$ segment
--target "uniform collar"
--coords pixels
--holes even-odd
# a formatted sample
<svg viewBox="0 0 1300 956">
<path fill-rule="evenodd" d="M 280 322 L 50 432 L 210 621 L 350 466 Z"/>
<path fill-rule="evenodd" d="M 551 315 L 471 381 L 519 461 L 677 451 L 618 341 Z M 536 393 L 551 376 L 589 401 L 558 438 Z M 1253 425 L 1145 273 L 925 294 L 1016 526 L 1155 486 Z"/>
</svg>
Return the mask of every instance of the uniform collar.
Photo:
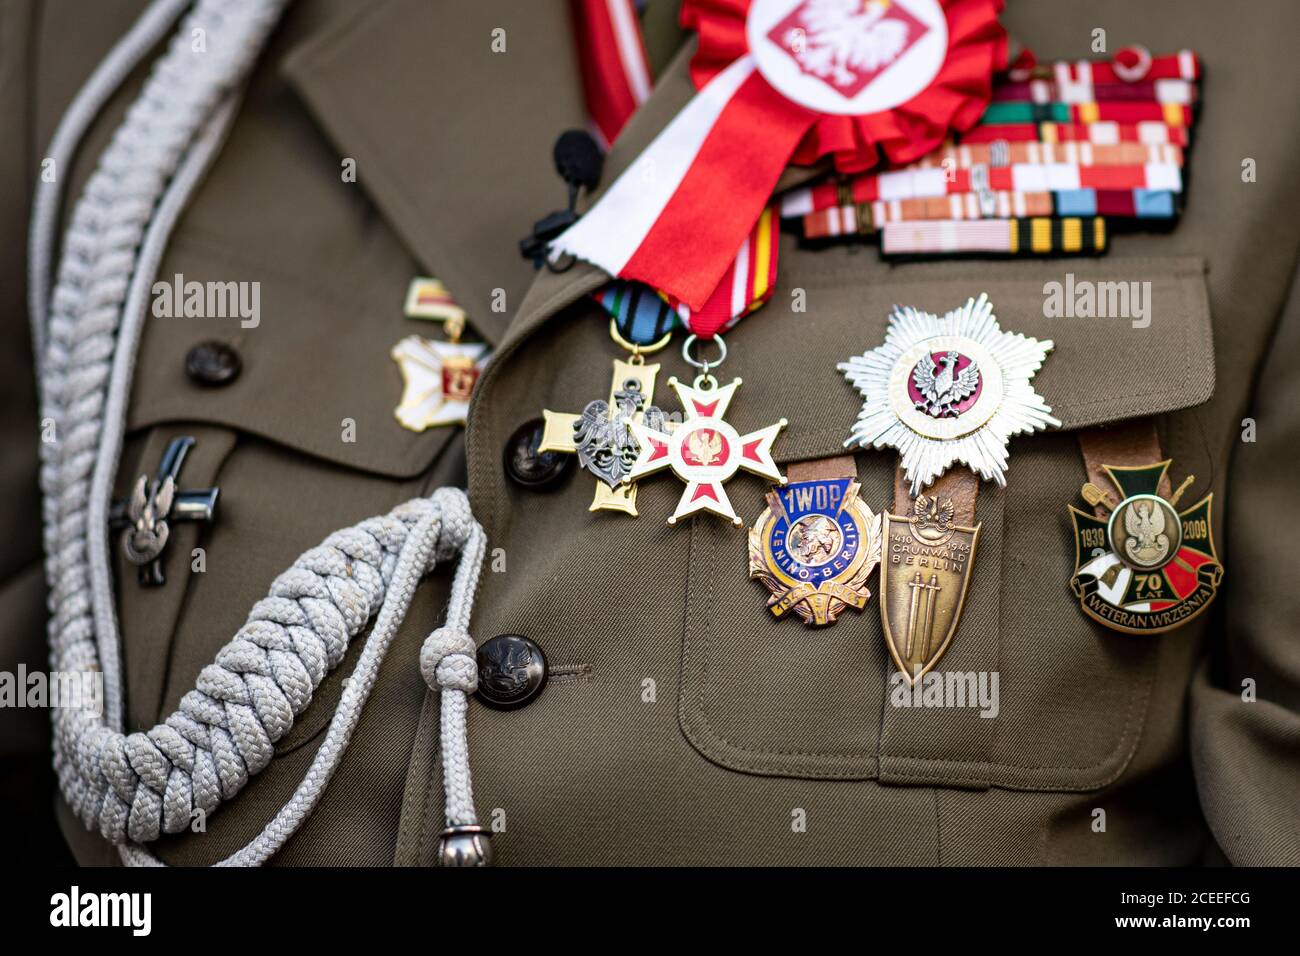
<svg viewBox="0 0 1300 956">
<path fill-rule="evenodd" d="M 538 218 L 563 205 L 566 190 L 553 169 L 550 149 L 561 130 L 586 125 L 580 80 L 566 0 L 479 0 L 457 4 L 454 12 L 425 0 L 379 0 L 314 35 L 286 59 L 284 72 L 342 158 L 356 160 L 356 184 L 377 206 L 427 273 L 440 278 L 469 313 L 472 325 L 490 342 L 499 342 L 534 277 L 532 266 L 518 254 L 518 241 Z M 505 43 L 505 52 L 493 52 L 494 37 Z"/>
</svg>

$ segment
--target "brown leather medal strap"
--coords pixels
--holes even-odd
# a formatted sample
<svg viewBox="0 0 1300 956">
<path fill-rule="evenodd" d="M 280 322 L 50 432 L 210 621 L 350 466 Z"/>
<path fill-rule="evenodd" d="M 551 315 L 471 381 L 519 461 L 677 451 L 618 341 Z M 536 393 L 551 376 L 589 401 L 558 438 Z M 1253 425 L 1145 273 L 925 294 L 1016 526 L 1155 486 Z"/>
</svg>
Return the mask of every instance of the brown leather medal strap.
<svg viewBox="0 0 1300 956">
<path fill-rule="evenodd" d="M 1164 460 L 1153 418 L 1144 418 L 1107 427 L 1079 431 L 1078 440 L 1089 481 L 1101 489 L 1113 495 L 1119 491 L 1104 470 L 1103 465 L 1126 467 L 1150 465 Z M 1161 479 L 1158 489 L 1160 495 L 1168 499 L 1172 490 L 1167 474 Z M 1096 512 L 1100 515 L 1105 513 L 1105 509 L 1097 505 Z"/>
<path fill-rule="evenodd" d="M 1148 418 L 1102 428 L 1079 431 L 1078 439 L 1089 481 L 1098 487 L 1113 494 L 1118 491 L 1104 470 L 1103 465 L 1126 467 L 1149 465 L 1164 460 L 1153 420 Z M 956 523 L 969 525 L 973 523 L 980 479 L 967 467 L 957 465 L 924 489 L 926 495 L 950 498 L 954 502 Z M 900 466 L 895 471 L 895 493 L 893 514 L 910 515 L 912 508 L 912 497 L 909 492 L 909 485 Z M 1159 485 L 1159 493 L 1168 499 L 1172 489 L 1166 475 Z"/>
<path fill-rule="evenodd" d="M 788 481 L 795 482 L 849 478 L 857 478 L 857 467 L 853 455 L 843 455 L 834 457 L 789 463 L 787 470 Z"/>
<path fill-rule="evenodd" d="M 931 497 L 950 498 L 954 506 L 954 524 L 968 526 L 973 525 L 980 480 L 968 467 L 955 465 L 924 489 L 923 493 Z M 901 516 L 911 516 L 913 499 L 910 493 L 910 483 L 905 477 L 900 463 L 895 470 L 895 495 L 892 513 Z"/>
<path fill-rule="evenodd" d="M 974 524 L 976 501 L 981 480 L 966 466 L 955 466 L 926 488 L 924 492 L 932 497 L 950 498 L 954 505 L 954 522 L 960 525 Z M 856 477 L 857 471 L 855 460 L 851 454 L 837 457 L 790 463 L 787 468 L 787 478 L 793 482 Z M 895 494 L 893 514 L 910 517 L 913 509 L 913 499 L 909 492 L 909 484 L 904 476 L 900 464 L 895 473 Z"/>
</svg>

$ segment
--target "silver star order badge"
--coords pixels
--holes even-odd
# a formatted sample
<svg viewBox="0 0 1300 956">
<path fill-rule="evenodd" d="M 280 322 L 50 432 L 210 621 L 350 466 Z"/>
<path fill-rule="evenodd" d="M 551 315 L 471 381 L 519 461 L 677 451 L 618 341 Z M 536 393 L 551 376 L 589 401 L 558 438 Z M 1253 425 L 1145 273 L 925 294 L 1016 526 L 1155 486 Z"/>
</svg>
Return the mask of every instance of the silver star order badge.
<svg viewBox="0 0 1300 956">
<path fill-rule="evenodd" d="M 956 463 L 963 462 L 985 479 L 1005 485 L 1009 437 L 1062 425 L 1030 383 L 1055 343 L 1001 330 L 985 293 L 941 317 L 909 307 L 894 307 L 884 344 L 836 366 L 866 399 L 845 446 L 897 448 L 913 496 Z"/>
</svg>

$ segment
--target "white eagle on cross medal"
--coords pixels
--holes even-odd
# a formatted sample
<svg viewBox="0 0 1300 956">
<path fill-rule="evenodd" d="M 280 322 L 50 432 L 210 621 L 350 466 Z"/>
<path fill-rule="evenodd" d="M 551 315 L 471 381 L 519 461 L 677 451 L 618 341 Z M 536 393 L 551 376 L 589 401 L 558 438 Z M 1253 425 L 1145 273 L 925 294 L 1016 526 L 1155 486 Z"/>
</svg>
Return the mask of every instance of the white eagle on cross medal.
<svg viewBox="0 0 1300 956">
<path fill-rule="evenodd" d="M 640 446 L 639 456 L 624 481 L 632 482 L 668 467 L 687 484 L 674 513 L 668 519 L 669 526 L 695 512 L 706 511 L 728 519 L 737 526 L 744 524 L 732 507 L 722 485 L 741 469 L 783 485 L 787 480 L 780 473 L 772 457 L 771 447 L 777 435 L 788 423 L 784 420 L 741 436 L 723 417 L 742 380 L 738 378 L 726 385 L 706 389 L 688 386 L 673 377 L 667 382 L 676 392 L 685 412 L 685 420 L 671 432 L 654 430 L 637 421 L 630 422 Z"/>
</svg>

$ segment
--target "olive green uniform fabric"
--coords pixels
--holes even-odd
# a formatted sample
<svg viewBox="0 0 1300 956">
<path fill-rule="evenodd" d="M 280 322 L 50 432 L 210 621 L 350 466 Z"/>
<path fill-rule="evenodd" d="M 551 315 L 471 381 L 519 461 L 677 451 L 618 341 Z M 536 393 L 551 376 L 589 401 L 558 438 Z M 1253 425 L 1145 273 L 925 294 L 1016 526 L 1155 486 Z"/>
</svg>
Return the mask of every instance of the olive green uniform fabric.
<svg viewBox="0 0 1300 956">
<path fill-rule="evenodd" d="M 548 155 L 556 134 L 585 120 L 565 3 L 300 2 L 291 8 L 260 63 L 231 136 L 176 229 L 159 278 L 261 281 L 262 323 L 244 330 L 235 319 L 150 319 L 141 348 L 118 494 L 180 433 L 199 438 L 181 486 L 222 488 L 214 527 L 176 529 L 164 589 L 141 589 L 123 560 L 117 568 L 130 729 L 147 728 L 170 711 L 282 568 L 329 533 L 445 483 L 465 484 L 492 548 L 474 619 L 477 641 L 513 631 L 539 642 L 557 676 L 532 704 L 511 713 L 470 706 L 469 745 L 478 814 L 494 827 L 500 864 L 1155 864 L 1300 863 L 1300 640 L 1286 538 L 1300 521 L 1290 463 L 1300 420 L 1287 360 L 1300 335 L 1293 281 L 1300 237 L 1300 136 L 1292 103 L 1300 72 L 1291 51 L 1300 9 L 1283 0 L 1238 4 L 1012 2 L 1003 22 L 1042 58 L 1089 57 L 1094 28 L 1107 30 L 1109 49 L 1140 42 L 1156 52 L 1196 49 L 1207 68 L 1184 217 L 1172 232 L 1120 235 L 1106 258 L 885 264 L 869 246 L 806 250 L 784 237 L 774 298 L 727 336 L 731 354 L 719 377 L 745 379 L 727 418 L 742 432 L 788 417 L 773 450 L 780 463 L 838 455 L 860 403 L 834 364 L 879 343 L 894 302 L 942 312 L 987 291 L 1003 327 L 1057 343 L 1035 383 L 1065 427 L 1013 441 L 1007 487 L 982 486 L 976 516 L 983 526 L 966 612 L 942 669 L 999 672 L 1000 714 L 891 706 L 888 661 L 875 602 L 824 631 L 769 616 L 762 587 L 746 579 L 744 533 L 708 516 L 666 527 L 682 485 L 666 475 L 641 482 L 637 518 L 588 511 L 595 479 L 581 470 L 549 493 L 524 491 L 505 478 L 501 455 L 514 429 L 546 408 L 573 411 L 608 392 L 612 346 L 604 313 L 587 297 L 605 278 L 591 267 L 535 275 L 515 250 L 532 221 L 564 201 Z M 1211 492 L 1225 586 L 1210 612 L 1176 632 L 1139 638 L 1108 631 L 1085 618 L 1067 587 L 1075 559 L 1067 511 L 1085 478 L 1077 431 L 1152 416 L 1176 483 L 1195 473 L 1185 503 Z M 435 698 L 418 675 L 417 652 L 445 602 L 446 577 L 439 574 L 419 590 L 343 763 L 319 808 L 274 863 L 430 864 L 442 824 Z M 438 330 L 400 316 L 407 280 L 417 273 L 441 277 L 497 353 L 477 389 L 467 430 L 404 431 L 391 417 L 401 381 L 387 350 L 405 334 Z M 82 5 L 9 3 L 0 9 L 30 14 L 25 95 L 0 99 L 25 138 L 24 169 L 31 173 L 69 96 L 139 4 L 116 5 L 95 37 L 52 28 Z M 155 848 L 169 863 L 212 863 L 258 832 L 302 778 L 357 653 L 355 647 L 258 777 L 209 819 L 206 833 L 164 838 Z M 1044 317 L 1045 285 L 1075 280 L 1151 282 L 1152 322 Z M 666 70 L 607 159 L 606 186 L 689 98 L 688 45 L 673 59 L 666 39 L 651 54 Z M 240 379 L 223 389 L 199 389 L 182 372 L 188 348 L 212 337 L 233 344 L 245 362 Z M 863 499 L 878 510 L 892 500 L 893 452 L 857 454 Z M 74 195 L 132 93 L 130 88 L 97 121 L 67 185 Z M 5 515 L 28 550 L 12 562 L 4 593 L 37 576 L 31 515 Z M 5 251 L 6 336 L 22 339 L 21 256 Z M 763 509 L 764 482 L 742 474 L 726 490 L 747 523 Z M 31 501 L 34 454 L 5 459 L 3 481 Z M 112 857 L 64 811 L 64 832 L 84 863 Z M 39 647 L 40 615 L 28 605 L 3 647 Z M 675 349 L 663 353 L 657 405 L 677 410 L 665 379 L 690 373 Z M 27 202 L 13 181 L 0 190 L 11 235 Z M 35 433 L 30 395 L 11 431 Z M 185 567 L 195 546 L 206 549 L 203 574 Z M 1257 441 L 1242 442 L 1244 417 L 1257 419 Z M 357 182 L 339 176 L 346 158 L 357 160 Z M 491 51 L 493 29 L 504 29 L 506 53 Z M 1244 159 L 1254 160 L 1258 181 L 1242 182 Z"/>
<path fill-rule="evenodd" d="M 36 483 L 40 433 L 25 292 L 25 248 L 32 187 L 39 172 L 35 148 L 28 148 L 31 131 L 27 121 L 34 109 L 29 99 L 30 39 L 35 24 L 29 2 L 0 2 L 0 125 L 8 143 L 0 158 L 0 299 L 0 459 L 0 622 L 0 672 L 16 674 L 20 665 L 44 671 L 48 660 L 44 628 L 45 582 L 42 565 L 39 490 Z M 49 819 L 48 791 L 54 780 L 49 767 L 49 714 L 42 709 L 0 709 L 0 837 L 20 855 L 46 855 L 58 836 L 52 825 L 32 826 L 32 819 Z"/>
</svg>

